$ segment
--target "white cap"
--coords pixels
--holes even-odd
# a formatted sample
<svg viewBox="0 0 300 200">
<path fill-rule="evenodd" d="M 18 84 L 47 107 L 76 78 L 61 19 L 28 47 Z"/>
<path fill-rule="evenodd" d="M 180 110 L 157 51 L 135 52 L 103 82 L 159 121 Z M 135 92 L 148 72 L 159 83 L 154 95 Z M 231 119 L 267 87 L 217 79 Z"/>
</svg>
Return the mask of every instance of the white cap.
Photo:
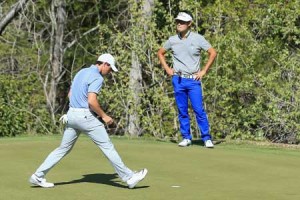
<svg viewBox="0 0 300 200">
<path fill-rule="evenodd" d="M 109 66 L 111 67 L 113 71 L 117 72 L 118 70 L 115 65 L 115 61 L 114 57 L 110 54 L 103 54 L 99 56 L 97 60 L 98 61 L 103 62 L 105 62 L 111 65 Z"/>
<path fill-rule="evenodd" d="M 176 18 L 174 19 L 179 20 L 181 20 L 187 22 L 192 21 L 193 20 L 192 16 L 184 12 L 179 12 Z"/>
</svg>

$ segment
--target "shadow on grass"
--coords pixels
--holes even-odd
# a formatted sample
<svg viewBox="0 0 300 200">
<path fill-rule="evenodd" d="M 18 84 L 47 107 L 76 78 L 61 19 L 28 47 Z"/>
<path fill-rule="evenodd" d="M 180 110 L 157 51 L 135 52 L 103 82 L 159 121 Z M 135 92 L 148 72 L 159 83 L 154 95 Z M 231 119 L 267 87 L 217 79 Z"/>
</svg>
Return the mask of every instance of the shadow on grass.
<svg viewBox="0 0 300 200">
<path fill-rule="evenodd" d="M 79 183 L 92 183 L 109 185 L 121 188 L 125 188 L 128 189 L 127 185 L 124 185 L 120 183 L 120 181 L 113 180 L 118 178 L 117 174 L 85 174 L 87 175 L 83 175 L 83 178 L 75 180 L 64 182 L 59 182 L 55 183 L 55 186 L 62 185 L 74 184 Z M 134 189 L 148 188 L 150 186 L 139 186 L 141 187 L 136 186 Z"/>
</svg>

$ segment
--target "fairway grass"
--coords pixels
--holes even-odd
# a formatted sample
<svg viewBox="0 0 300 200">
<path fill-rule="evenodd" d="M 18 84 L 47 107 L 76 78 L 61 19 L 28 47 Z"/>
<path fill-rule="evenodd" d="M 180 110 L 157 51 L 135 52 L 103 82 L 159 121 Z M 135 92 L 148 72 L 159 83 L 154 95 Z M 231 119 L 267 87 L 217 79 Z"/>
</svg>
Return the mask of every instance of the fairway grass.
<svg viewBox="0 0 300 200">
<path fill-rule="evenodd" d="M 30 176 L 52 150 L 60 144 L 60 136 L 9 138 L 0 139 L 0 158 L 1 162 L 0 169 L 1 176 L 0 181 L 0 200 L 94 200 L 98 199 L 105 200 L 161 200 L 245 200 L 300 200 L 300 150 L 276 147 L 266 147 L 249 144 L 240 145 L 223 143 L 216 145 L 214 149 L 207 149 L 200 145 L 196 145 L 186 148 L 178 148 L 176 143 L 162 142 L 142 139 L 112 138 L 113 143 L 127 166 L 133 170 L 137 170 L 146 167 L 149 172 L 145 179 L 137 185 L 136 189 L 130 189 L 118 178 L 110 164 L 99 149 L 86 136 L 81 135 L 70 154 L 65 157 L 60 163 L 51 170 L 47 176 L 47 180 L 56 184 L 54 188 L 46 189 L 32 186 L 27 182 Z"/>
</svg>

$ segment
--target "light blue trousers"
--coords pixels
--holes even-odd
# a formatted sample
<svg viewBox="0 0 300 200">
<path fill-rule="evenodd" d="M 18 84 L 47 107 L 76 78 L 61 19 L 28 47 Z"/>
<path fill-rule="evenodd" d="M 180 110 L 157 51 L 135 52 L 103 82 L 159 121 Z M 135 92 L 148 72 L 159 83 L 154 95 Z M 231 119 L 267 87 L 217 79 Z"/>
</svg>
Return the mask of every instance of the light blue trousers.
<svg viewBox="0 0 300 200">
<path fill-rule="evenodd" d="M 52 167 L 53 167 L 65 156 L 70 152 L 73 147 L 79 136 L 80 132 L 83 132 L 89 136 L 92 140 L 102 151 L 111 163 L 115 170 L 119 176 L 124 182 L 133 176 L 133 171 L 126 167 L 119 155 L 115 149 L 109 137 L 103 124 L 91 113 L 89 109 L 80 109 L 70 108 L 67 114 L 68 122 L 65 130 L 63 136 L 60 146 L 51 152 L 35 173 L 39 177 L 44 177 Z"/>
</svg>

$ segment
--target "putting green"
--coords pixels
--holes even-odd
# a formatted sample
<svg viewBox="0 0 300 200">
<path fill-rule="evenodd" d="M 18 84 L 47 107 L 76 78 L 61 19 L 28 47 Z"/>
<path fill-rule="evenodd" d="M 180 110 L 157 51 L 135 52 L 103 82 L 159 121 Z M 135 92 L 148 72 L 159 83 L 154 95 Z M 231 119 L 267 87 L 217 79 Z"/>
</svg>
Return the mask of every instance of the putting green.
<svg viewBox="0 0 300 200">
<path fill-rule="evenodd" d="M 156 200 L 160 199 L 185 200 L 300 200 L 300 150 L 275 147 L 265 147 L 254 145 L 219 144 L 213 149 L 207 149 L 197 144 L 187 148 L 179 148 L 175 143 L 160 142 L 149 140 L 134 140 L 123 138 L 112 138 L 113 142 L 126 165 L 132 169 L 137 170 L 146 167 L 149 171 L 145 180 L 138 184 L 136 189 L 127 189 L 126 185 L 117 177 L 110 164 L 96 146 L 87 137 L 81 135 L 72 152 L 47 174 L 47 180 L 55 183 L 56 187 L 48 189 L 33 187 L 28 183 L 28 178 L 51 151 L 59 145 L 61 138 L 57 136 L 49 137 L 27 137 L 7 139 L 0 139 L 0 158 L 1 162 L 0 169 L 1 176 L 0 181 L 0 200 L 33 200 L 37 199 L 48 200 L 82 200 L 101 199 L 118 200 L 147 199 Z"/>
</svg>

